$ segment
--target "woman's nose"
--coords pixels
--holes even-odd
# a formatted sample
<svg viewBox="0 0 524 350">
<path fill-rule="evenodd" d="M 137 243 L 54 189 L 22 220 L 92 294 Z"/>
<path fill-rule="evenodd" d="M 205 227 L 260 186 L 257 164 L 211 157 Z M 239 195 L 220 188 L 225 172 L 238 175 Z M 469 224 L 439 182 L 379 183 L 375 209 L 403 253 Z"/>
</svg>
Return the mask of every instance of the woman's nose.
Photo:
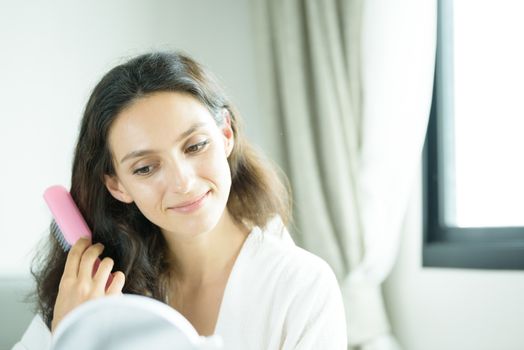
<svg viewBox="0 0 524 350">
<path fill-rule="evenodd" d="M 190 164 L 186 162 L 171 162 L 167 180 L 171 191 L 177 193 L 187 193 L 191 190 L 194 180 L 194 172 Z"/>
</svg>

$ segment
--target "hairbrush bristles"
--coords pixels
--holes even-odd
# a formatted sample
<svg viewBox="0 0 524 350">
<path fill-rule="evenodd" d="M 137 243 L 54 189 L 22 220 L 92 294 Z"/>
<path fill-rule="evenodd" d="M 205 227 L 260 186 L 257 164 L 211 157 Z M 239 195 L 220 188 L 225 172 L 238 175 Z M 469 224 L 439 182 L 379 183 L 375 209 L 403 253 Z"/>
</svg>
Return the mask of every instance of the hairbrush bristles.
<svg viewBox="0 0 524 350">
<path fill-rule="evenodd" d="M 50 229 L 52 233 L 61 247 L 65 252 L 68 252 L 71 248 L 71 246 L 65 239 L 62 232 L 61 233 L 60 229 L 55 220 L 52 220 L 50 227 Z"/>
</svg>

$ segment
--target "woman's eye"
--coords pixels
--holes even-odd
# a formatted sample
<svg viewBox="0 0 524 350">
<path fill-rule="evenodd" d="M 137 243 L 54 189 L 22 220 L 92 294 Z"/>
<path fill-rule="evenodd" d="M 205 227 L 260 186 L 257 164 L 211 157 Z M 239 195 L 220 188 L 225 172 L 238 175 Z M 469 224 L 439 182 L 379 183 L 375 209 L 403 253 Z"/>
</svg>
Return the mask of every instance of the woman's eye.
<svg viewBox="0 0 524 350">
<path fill-rule="evenodd" d="M 133 174 L 136 175 L 146 175 L 150 174 L 152 170 L 152 166 L 145 166 L 140 168 L 139 168 L 133 171 Z"/>
<path fill-rule="evenodd" d="M 207 147 L 205 146 L 209 144 L 209 140 L 204 140 L 204 141 L 197 143 L 186 148 L 186 153 L 196 153 Z"/>
</svg>

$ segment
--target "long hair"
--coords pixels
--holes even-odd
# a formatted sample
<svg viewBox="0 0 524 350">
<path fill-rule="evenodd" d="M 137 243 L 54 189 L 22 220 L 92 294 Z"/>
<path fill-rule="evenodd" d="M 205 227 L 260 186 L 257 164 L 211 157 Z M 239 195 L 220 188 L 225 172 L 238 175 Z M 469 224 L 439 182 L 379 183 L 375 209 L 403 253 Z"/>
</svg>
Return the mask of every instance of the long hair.
<svg viewBox="0 0 524 350">
<path fill-rule="evenodd" d="M 276 215 L 280 216 L 285 224 L 289 223 L 291 215 L 289 187 L 286 179 L 245 140 L 241 132 L 239 115 L 212 75 L 199 64 L 184 54 L 173 52 L 146 53 L 110 70 L 95 87 L 87 103 L 83 116 L 74 156 L 70 192 L 93 233 L 93 242 L 101 242 L 105 245 L 104 256 L 110 256 L 115 262 L 114 269 L 122 271 L 127 276 L 123 292 L 150 296 L 166 303 L 171 267 L 167 260 L 167 245 L 158 227 L 147 219 L 133 203 L 127 204 L 114 199 L 104 185 L 104 175 L 114 175 L 113 159 L 108 142 L 109 130 L 119 113 L 136 100 L 149 94 L 168 91 L 188 94 L 207 107 L 218 126 L 224 124 L 224 108 L 229 112 L 235 140 L 234 147 L 228 159 L 232 181 L 227 207 L 233 218 L 250 228 L 257 226 L 263 227 Z M 51 231 L 49 239 L 49 247 L 34 260 L 32 273 L 37 283 L 37 307 L 45 322 L 50 325 L 67 254 L 62 251 Z"/>
</svg>

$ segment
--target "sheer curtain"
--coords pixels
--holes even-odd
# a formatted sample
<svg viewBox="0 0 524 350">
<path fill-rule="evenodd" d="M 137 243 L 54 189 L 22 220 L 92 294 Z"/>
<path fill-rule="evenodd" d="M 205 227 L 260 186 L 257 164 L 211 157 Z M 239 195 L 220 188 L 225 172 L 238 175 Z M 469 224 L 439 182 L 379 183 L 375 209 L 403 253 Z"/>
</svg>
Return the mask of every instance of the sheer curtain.
<svg viewBox="0 0 524 350">
<path fill-rule="evenodd" d="M 400 349 L 392 334 L 382 297 L 381 284 L 388 275 L 394 263 L 400 238 L 401 225 L 421 154 L 430 107 L 436 43 L 436 1 L 400 0 L 265 0 L 254 2 L 258 30 L 260 63 L 269 101 L 275 101 L 270 107 L 280 126 L 284 151 L 284 167 L 290 179 L 294 194 L 296 227 L 292 230 L 300 245 L 322 257 L 332 266 L 339 280 L 345 301 L 350 349 L 373 350 Z"/>
</svg>

